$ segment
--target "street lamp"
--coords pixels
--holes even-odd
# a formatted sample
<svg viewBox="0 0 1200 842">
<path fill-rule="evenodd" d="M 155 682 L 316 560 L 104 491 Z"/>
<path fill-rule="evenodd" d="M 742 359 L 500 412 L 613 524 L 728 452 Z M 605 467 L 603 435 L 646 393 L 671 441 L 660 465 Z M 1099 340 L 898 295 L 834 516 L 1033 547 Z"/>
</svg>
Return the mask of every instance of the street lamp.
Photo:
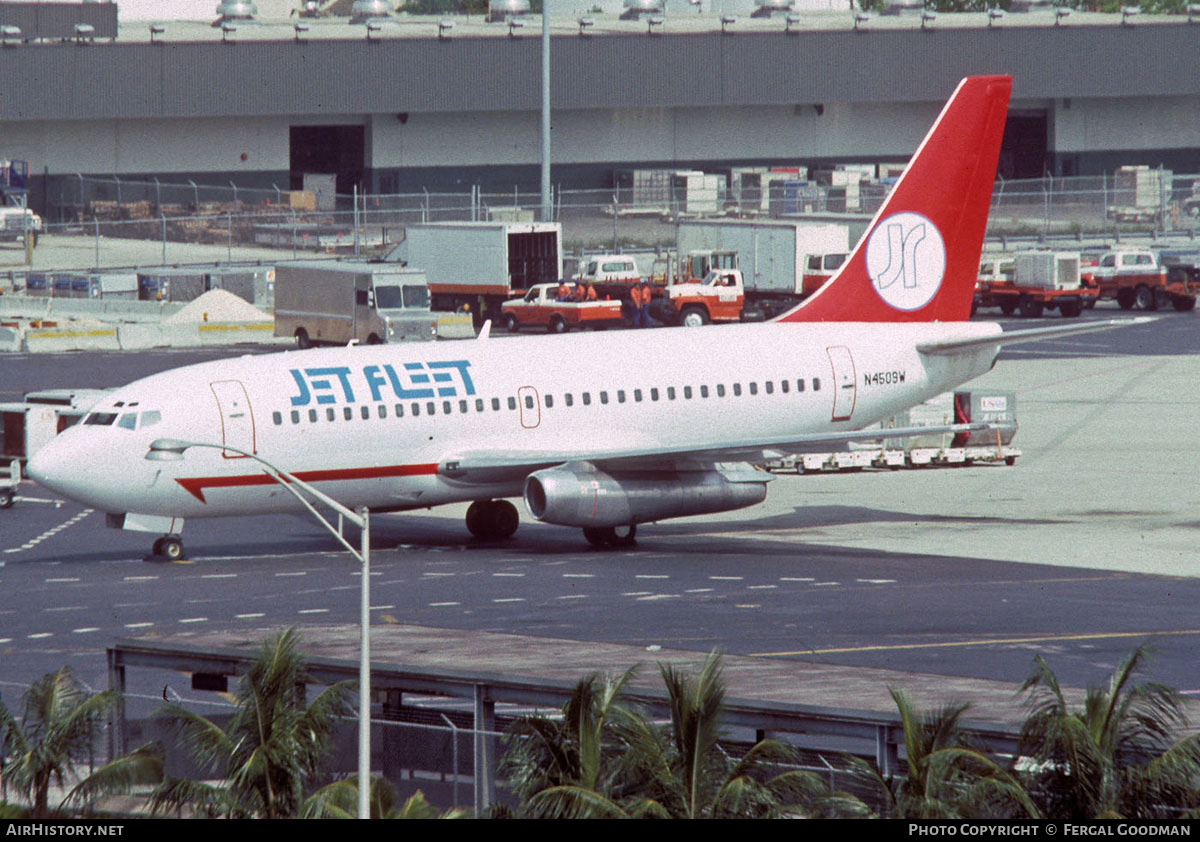
<svg viewBox="0 0 1200 842">
<path fill-rule="evenodd" d="M 279 468 L 257 455 L 232 446 L 162 438 L 153 441 L 145 458 L 150 461 L 181 461 L 185 451 L 192 448 L 207 448 L 231 452 L 250 459 L 262 465 L 267 475 L 295 497 L 361 563 L 360 618 L 358 807 L 358 818 L 369 819 L 370 761 L 370 636 L 369 632 L 370 576 L 369 509 L 365 506 L 353 511 L 306 482 Z M 329 507 L 361 529 L 361 546 L 356 550 L 298 489 L 305 491 L 315 500 Z"/>
</svg>

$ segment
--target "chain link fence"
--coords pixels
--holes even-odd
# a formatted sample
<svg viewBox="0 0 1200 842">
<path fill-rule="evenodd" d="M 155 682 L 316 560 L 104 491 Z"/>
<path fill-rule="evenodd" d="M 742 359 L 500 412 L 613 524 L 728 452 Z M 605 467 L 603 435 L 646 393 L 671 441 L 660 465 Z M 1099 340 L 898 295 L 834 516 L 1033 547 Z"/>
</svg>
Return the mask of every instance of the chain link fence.
<svg viewBox="0 0 1200 842">
<path fill-rule="evenodd" d="M 324 196 L 296 191 L 205 185 L 76 177 L 61 179 L 42 234 L 71 238 L 94 254 L 93 266 L 130 265 L 105 255 L 132 241 L 159 246 L 137 262 L 187 263 L 189 254 L 179 244 L 225 246 L 227 260 L 257 260 L 327 254 L 381 256 L 403 239 L 406 226 L 424 222 L 479 221 L 533 222 L 541 218 L 541 196 L 531 192 L 486 192 L 476 187 L 461 193 L 368 194 Z M 552 217 L 563 224 L 566 252 L 673 248 L 679 218 L 708 218 L 865 220 L 880 206 L 892 181 L 863 182 L 857 191 L 807 182 L 775 182 L 770 189 L 731 189 L 722 178 L 716 177 L 701 189 L 683 182 L 656 187 L 621 186 L 598 190 L 555 190 L 552 199 Z M 1089 238 L 1178 235 L 1195 238 L 1200 227 L 1200 177 L 1143 167 L 1123 168 L 1113 175 L 996 182 L 987 234 L 993 238 Z"/>
</svg>

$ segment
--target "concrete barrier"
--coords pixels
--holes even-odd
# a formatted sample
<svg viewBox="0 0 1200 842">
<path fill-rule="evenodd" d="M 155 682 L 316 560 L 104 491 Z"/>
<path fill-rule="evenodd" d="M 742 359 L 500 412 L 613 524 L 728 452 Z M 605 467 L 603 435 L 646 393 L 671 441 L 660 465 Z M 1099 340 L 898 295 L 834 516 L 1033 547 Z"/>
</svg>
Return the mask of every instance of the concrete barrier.
<svg viewBox="0 0 1200 842">
<path fill-rule="evenodd" d="M 200 345 L 219 345 L 245 343 L 278 344 L 289 344 L 293 341 L 287 338 L 276 339 L 273 335 L 274 322 L 203 322 L 194 326 Z"/>
<path fill-rule="evenodd" d="M 21 329 L 6 327 L 0 327 L 0 352 L 16 352 L 22 350 L 23 344 L 23 338 Z"/>
<path fill-rule="evenodd" d="M 476 334 L 471 314 L 449 313 L 435 313 L 437 319 L 437 339 L 454 339 L 475 338 Z"/>
<path fill-rule="evenodd" d="M 117 326 L 120 347 L 124 350 L 142 350 L 159 347 L 190 347 L 200 344 L 194 325 L 172 325 L 157 323 L 125 323 Z"/>
<path fill-rule="evenodd" d="M 109 320 L 139 320 L 154 321 L 178 312 L 185 305 L 178 303 L 165 303 L 127 299 L 76 299 L 68 298 L 12 296 L 0 296 L 0 315 L 35 318 L 76 317 L 105 318 Z"/>
<path fill-rule="evenodd" d="M 120 350 L 116 327 L 82 327 L 80 328 L 30 328 L 25 331 L 25 349 L 31 353 L 58 352 L 72 350 Z"/>
</svg>

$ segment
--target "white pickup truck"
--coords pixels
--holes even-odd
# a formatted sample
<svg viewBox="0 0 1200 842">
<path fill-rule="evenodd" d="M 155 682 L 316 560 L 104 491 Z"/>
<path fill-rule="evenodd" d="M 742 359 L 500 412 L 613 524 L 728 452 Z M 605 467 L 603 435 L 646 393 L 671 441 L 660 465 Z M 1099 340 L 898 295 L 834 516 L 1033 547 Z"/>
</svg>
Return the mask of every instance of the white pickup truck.
<svg viewBox="0 0 1200 842">
<path fill-rule="evenodd" d="M 537 284 L 530 288 L 524 297 L 503 302 L 502 309 L 504 325 L 508 331 L 514 333 L 527 326 L 541 327 L 552 333 L 563 333 L 573 328 L 589 327 L 595 329 L 621 325 L 622 303 L 618 300 L 602 300 L 582 301 L 571 298 L 561 301 L 557 299 L 559 284 Z M 575 286 L 567 284 L 569 291 L 574 294 Z"/>
</svg>

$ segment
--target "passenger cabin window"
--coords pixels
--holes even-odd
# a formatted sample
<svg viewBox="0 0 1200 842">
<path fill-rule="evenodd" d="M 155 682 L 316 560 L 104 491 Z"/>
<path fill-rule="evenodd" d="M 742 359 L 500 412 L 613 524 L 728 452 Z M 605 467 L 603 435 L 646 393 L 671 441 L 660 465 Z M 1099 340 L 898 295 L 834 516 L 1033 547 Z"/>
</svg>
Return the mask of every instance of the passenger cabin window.
<svg viewBox="0 0 1200 842">
<path fill-rule="evenodd" d="M 277 426 L 282 424 L 282 414 L 275 410 L 272 414 L 272 418 L 273 424 Z"/>
<path fill-rule="evenodd" d="M 402 418 L 404 414 L 404 409 L 402 404 L 398 403 L 394 406 L 395 413 L 396 418 Z"/>
<path fill-rule="evenodd" d="M 601 404 L 608 404 L 608 395 L 607 391 L 600 391 L 600 400 Z"/>
<path fill-rule="evenodd" d="M 510 410 L 517 410 L 517 403 L 515 397 L 510 396 L 507 400 L 508 408 Z"/>
<path fill-rule="evenodd" d="M 548 394 L 544 396 L 544 402 L 546 407 L 549 408 L 553 407 L 553 396 Z"/>
<path fill-rule="evenodd" d="M 336 420 L 336 414 L 334 408 L 326 408 L 326 415 L 327 421 L 332 422 Z"/>
<path fill-rule="evenodd" d="M 819 391 L 821 387 L 821 382 L 819 378 L 813 378 L 812 383 L 813 391 Z"/>
</svg>

